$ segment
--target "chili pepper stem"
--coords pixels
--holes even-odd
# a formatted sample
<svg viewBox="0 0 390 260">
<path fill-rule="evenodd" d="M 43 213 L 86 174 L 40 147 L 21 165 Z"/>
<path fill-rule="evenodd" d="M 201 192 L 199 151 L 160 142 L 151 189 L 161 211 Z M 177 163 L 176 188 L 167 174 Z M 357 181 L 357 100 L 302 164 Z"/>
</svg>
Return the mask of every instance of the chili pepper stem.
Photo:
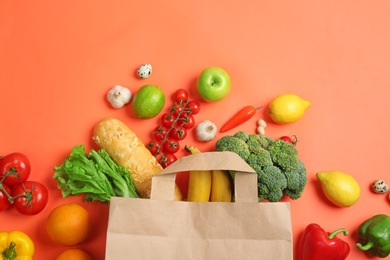
<svg viewBox="0 0 390 260">
<path fill-rule="evenodd" d="M 374 245 L 373 243 L 369 241 L 366 245 L 362 245 L 361 243 L 357 243 L 356 246 L 361 250 L 366 251 L 372 248 Z"/>
<path fill-rule="evenodd" d="M 340 233 L 344 233 L 345 236 L 349 235 L 348 234 L 348 230 L 344 228 L 339 228 L 341 229 L 338 229 L 329 234 L 328 239 L 332 239 L 337 235 Z"/>
</svg>

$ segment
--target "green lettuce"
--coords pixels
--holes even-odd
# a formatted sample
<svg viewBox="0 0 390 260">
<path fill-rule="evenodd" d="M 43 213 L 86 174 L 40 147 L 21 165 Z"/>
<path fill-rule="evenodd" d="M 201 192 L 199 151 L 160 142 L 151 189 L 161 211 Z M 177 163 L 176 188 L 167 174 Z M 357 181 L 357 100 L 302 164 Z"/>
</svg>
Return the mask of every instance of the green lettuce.
<svg viewBox="0 0 390 260">
<path fill-rule="evenodd" d="M 57 187 L 62 190 L 63 197 L 84 195 L 84 201 L 99 201 L 104 203 L 109 202 L 112 196 L 132 198 L 137 198 L 139 197 L 133 184 L 129 170 L 118 165 L 113 160 L 105 150 L 101 149 L 97 151 L 91 150 L 89 154 L 85 154 L 85 149 L 84 145 L 78 145 L 73 147 L 69 156 L 62 165 L 55 166 L 53 179 L 58 181 Z"/>
</svg>

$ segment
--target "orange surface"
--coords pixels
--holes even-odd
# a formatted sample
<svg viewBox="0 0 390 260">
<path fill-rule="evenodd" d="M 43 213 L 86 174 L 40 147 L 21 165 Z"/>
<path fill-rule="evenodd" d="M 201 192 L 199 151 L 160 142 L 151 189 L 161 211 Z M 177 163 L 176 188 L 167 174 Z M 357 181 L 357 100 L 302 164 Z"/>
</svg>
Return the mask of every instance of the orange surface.
<svg viewBox="0 0 390 260">
<path fill-rule="evenodd" d="M 298 146 L 301 158 L 307 166 L 309 180 L 302 198 L 291 202 L 294 242 L 308 223 L 316 222 L 329 231 L 342 227 L 349 229 L 351 234 L 344 239 L 351 245 L 350 259 L 367 259 L 366 255 L 356 249 L 356 229 L 363 220 L 377 213 L 390 213 L 388 195 L 375 195 L 370 190 L 370 184 L 376 179 L 390 180 L 387 167 L 390 125 L 387 114 L 390 109 L 389 95 L 390 69 L 390 2 L 386 1 L 179 1 L 74 1 L 0 1 L 0 101 L 1 119 L 0 154 L 4 155 L 15 151 L 24 152 L 30 159 L 33 168 L 30 179 L 43 182 L 50 191 L 49 203 L 43 212 L 34 216 L 22 216 L 14 208 L 0 213 L 0 230 L 22 230 L 32 237 L 36 246 L 35 259 L 52 259 L 66 248 L 50 241 L 44 230 L 45 219 L 55 206 L 69 202 L 78 202 L 90 212 L 94 228 L 90 238 L 78 247 L 87 251 L 95 259 L 104 259 L 108 206 L 97 203 L 83 203 L 80 197 L 63 199 L 52 178 L 54 166 L 62 163 L 74 145 L 85 144 L 88 150 L 97 148 L 91 140 L 91 130 L 97 122 L 107 116 L 114 116 L 124 121 L 145 142 L 150 140 L 149 134 L 159 121 L 158 117 L 147 120 L 136 119 L 128 107 L 117 110 L 111 108 L 104 98 L 106 93 L 114 84 L 122 84 L 134 92 L 145 83 L 160 84 L 169 98 L 177 88 L 189 89 L 192 99 L 198 98 L 194 90 L 195 79 L 201 70 L 212 65 L 220 66 L 227 70 L 232 80 L 232 90 L 228 97 L 217 103 L 202 103 L 202 111 L 195 117 L 198 122 L 208 118 L 219 126 L 244 105 L 267 105 L 278 93 L 295 93 L 312 102 L 303 118 L 294 124 L 276 125 L 269 121 L 264 109 L 238 129 L 254 133 L 259 117 L 267 120 L 266 134 L 272 137 L 295 134 L 299 137 Z M 362 186 L 361 199 L 351 208 L 339 208 L 330 204 L 321 193 L 315 172 L 340 169 L 354 176 Z M 136 68 L 143 63 L 152 63 L 153 73 L 149 79 L 140 80 L 136 76 Z M 215 143 L 198 144 L 191 134 L 184 143 L 198 145 L 201 150 L 212 150 Z M 172 104 L 167 97 L 165 111 Z"/>
</svg>

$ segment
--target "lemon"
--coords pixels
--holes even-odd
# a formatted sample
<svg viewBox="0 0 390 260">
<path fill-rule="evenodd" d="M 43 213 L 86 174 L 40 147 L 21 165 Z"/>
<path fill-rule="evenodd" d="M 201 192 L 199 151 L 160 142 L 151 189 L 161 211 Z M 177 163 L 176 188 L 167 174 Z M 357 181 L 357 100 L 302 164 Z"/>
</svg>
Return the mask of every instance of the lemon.
<svg viewBox="0 0 390 260">
<path fill-rule="evenodd" d="M 165 94 L 159 86 L 151 85 L 144 85 L 137 91 L 133 98 L 132 105 L 133 110 L 136 116 L 143 119 L 146 119 L 154 117 L 160 113 L 164 106 L 165 102 Z"/>
<path fill-rule="evenodd" d="M 340 207 L 347 207 L 351 206 L 357 202 L 360 197 L 361 190 L 360 186 L 356 180 L 350 175 L 346 173 L 338 171 L 330 171 L 328 172 L 318 172 L 316 175 L 317 179 L 320 181 L 321 187 L 325 195 L 331 202 Z"/>
<path fill-rule="evenodd" d="M 269 106 L 269 110 L 268 111 L 271 118 L 274 122 L 281 124 L 291 123 L 296 121 L 302 117 L 305 111 L 310 104 L 310 102 L 294 94 L 283 94 L 278 96 L 272 100 Z"/>
</svg>

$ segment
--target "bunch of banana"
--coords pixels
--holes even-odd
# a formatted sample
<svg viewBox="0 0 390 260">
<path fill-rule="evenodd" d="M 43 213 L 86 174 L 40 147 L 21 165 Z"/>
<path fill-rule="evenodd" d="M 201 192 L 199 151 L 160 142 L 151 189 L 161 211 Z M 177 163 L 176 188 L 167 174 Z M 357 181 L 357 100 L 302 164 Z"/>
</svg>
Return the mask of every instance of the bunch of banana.
<svg viewBox="0 0 390 260">
<path fill-rule="evenodd" d="M 209 170 L 205 171 L 190 171 L 189 176 L 189 181 L 188 190 L 187 201 L 196 202 L 206 202 L 210 201 L 215 202 L 231 202 L 232 198 L 232 184 L 231 177 L 228 171 L 222 170 Z M 195 146 L 185 146 L 185 149 L 192 154 L 200 153 L 199 149 Z"/>
</svg>

